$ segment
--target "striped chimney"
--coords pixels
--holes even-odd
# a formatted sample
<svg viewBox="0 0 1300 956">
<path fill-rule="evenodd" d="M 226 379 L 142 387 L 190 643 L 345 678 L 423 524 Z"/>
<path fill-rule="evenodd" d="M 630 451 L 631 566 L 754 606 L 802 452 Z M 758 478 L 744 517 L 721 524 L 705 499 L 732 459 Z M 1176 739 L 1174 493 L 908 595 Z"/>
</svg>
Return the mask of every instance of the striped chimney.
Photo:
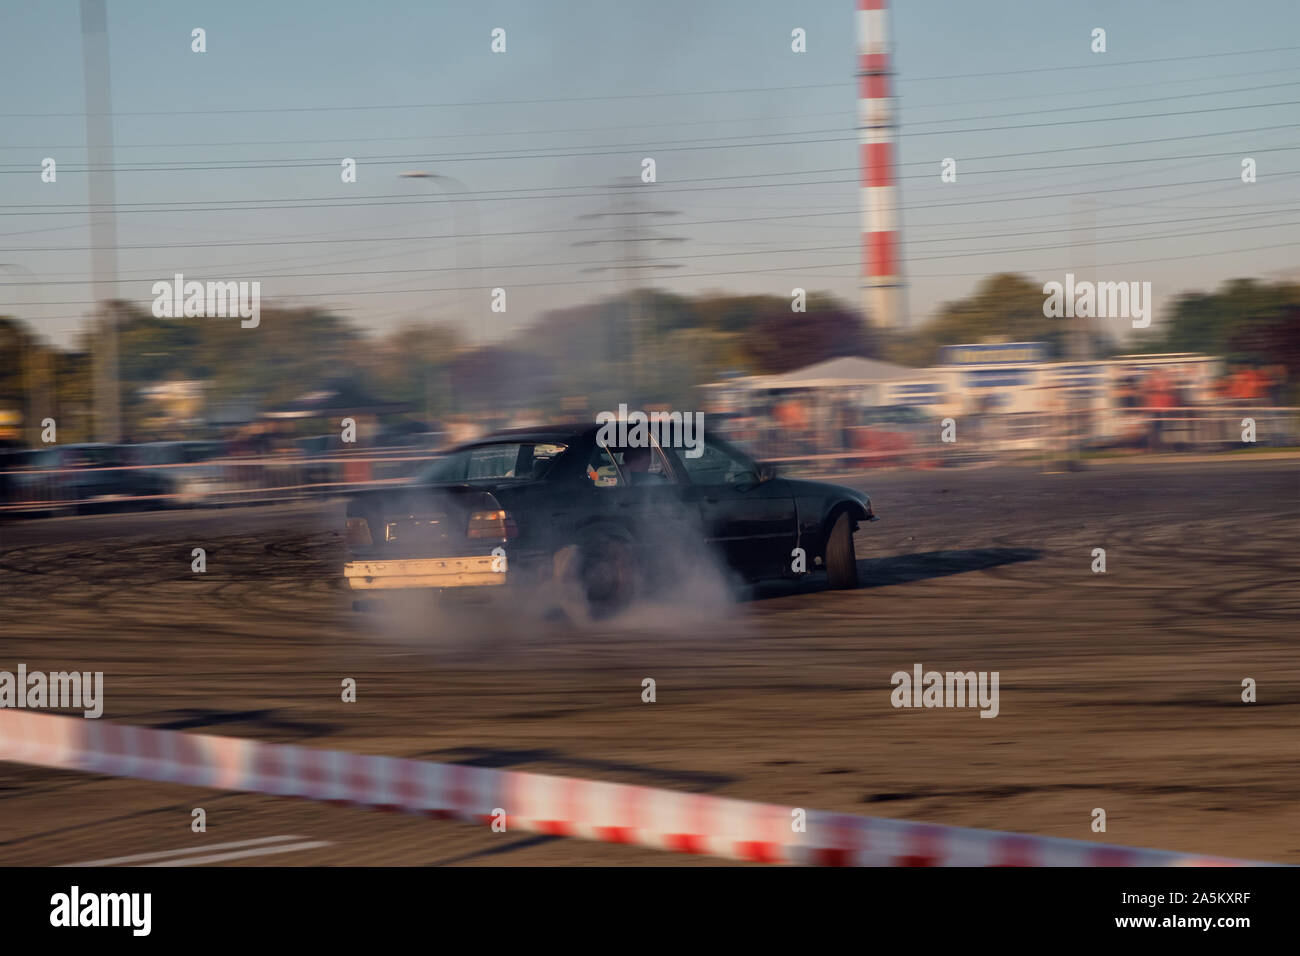
<svg viewBox="0 0 1300 956">
<path fill-rule="evenodd" d="M 859 119 L 862 185 L 861 206 L 863 237 L 863 309 L 872 325 L 883 328 L 901 328 L 904 285 L 898 255 L 898 192 L 895 175 L 896 135 L 892 92 L 887 0 L 857 0 L 858 35 Z"/>
</svg>

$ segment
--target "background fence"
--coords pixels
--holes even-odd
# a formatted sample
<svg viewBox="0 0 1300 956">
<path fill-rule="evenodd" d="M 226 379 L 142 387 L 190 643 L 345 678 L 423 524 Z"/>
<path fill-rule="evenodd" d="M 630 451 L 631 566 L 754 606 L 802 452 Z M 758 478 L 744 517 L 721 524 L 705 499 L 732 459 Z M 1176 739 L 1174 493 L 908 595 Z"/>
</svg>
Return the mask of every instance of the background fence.
<svg viewBox="0 0 1300 956">
<path fill-rule="evenodd" d="M 888 467 L 931 468 L 1075 457 L 1103 452 L 1168 453 L 1223 451 L 1253 447 L 1300 447 L 1300 409 L 1285 407 L 1198 406 L 1175 408 L 1136 408 L 1103 418 L 1091 413 L 1031 413 L 964 416 L 952 421 L 952 441 L 943 441 L 943 421 L 834 428 L 827 423 L 797 431 L 747 423 L 741 428 L 721 426 L 722 435 L 742 445 L 757 459 L 778 462 L 789 474 L 825 474 Z M 197 462 L 169 464 L 80 464 L 64 468 L 22 464 L 22 455 L 39 457 L 50 448 L 15 453 L 0 471 L 0 514 L 37 516 L 116 510 L 232 505 L 336 495 L 407 480 L 439 454 L 434 450 L 400 446 L 328 452 L 309 456 L 289 454 L 213 458 Z M 111 446 L 100 446 L 103 462 L 129 458 L 130 446 L 121 446 L 115 458 Z M 1244 419 L 1254 421 L 1255 446 L 1243 441 Z"/>
</svg>

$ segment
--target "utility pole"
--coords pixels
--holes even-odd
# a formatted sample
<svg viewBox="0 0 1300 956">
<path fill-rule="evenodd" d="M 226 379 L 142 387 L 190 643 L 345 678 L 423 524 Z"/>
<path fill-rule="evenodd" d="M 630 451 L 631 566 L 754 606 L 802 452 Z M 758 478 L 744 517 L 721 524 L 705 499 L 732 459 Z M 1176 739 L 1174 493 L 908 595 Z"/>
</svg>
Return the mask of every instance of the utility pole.
<svg viewBox="0 0 1300 956">
<path fill-rule="evenodd" d="M 81 16 L 87 152 L 94 298 L 100 311 L 99 333 L 90 339 L 94 345 L 96 436 L 100 442 L 115 443 L 120 440 L 120 384 L 119 380 L 116 289 L 117 265 L 114 176 L 112 165 L 114 159 L 108 43 L 105 0 L 81 0 Z"/>
<path fill-rule="evenodd" d="M 583 268 L 584 273 L 617 272 L 621 275 L 625 305 L 622 335 L 611 335 L 607 341 L 610 361 L 615 360 L 620 345 L 627 351 L 628 381 L 639 393 L 648 383 L 648 377 L 643 374 L 645 363 L 654 355 L 654 343 L 650 342 L 646 327 L 653 324 L 653 311 L 648 318 L 644 316 L 639 286 L 644 275 L 684 268 L 681 263 L 654 261 L 644 250 L 653 243 L 684 243 L 686 237 L 661 235 L 650 226 L 654 218 L 679 215 L 679 211 L 647 208 L 639 191 L 649 187 L 637 177 L 624 177 L 611 184 L 612 195 L 608 209 L 580 216 L 581 220 L 613 219 L 616 223 L 609 236 L 575 242 L 574 247 L 614 246 L 619 252 L 619 262 Z"/>
</svg>

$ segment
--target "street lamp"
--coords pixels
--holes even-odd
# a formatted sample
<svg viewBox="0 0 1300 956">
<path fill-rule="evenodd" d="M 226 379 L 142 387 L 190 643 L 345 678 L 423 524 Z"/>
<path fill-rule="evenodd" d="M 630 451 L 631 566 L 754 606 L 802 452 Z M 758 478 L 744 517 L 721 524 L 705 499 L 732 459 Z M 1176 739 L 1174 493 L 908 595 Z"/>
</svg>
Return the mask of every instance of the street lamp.
<svg viewBox="0 0 1300 956">
<path fill-rule="evenodd" d="M 463 248 L 466 231 L 463 226 L 467 212 L 474 240 L 475 256 L 475 265 L 481 265 L 481 245 L 477 211 L 472 201 L 468 200 L 469 191 L 465 184 L 454 177 L 422 170 L 408 170 L 398 174 L 402 178 L 426 180 L 438 184 L 446 193 L 448 184 L 454 190 L 458 200 L 455 204 L 457 241 L 455 246 L 458 274 L 466 273 L 463 258 Z M 433 419 L 433 401 L 432 390 L 426 373 L 425 391 L 426 395 L 427 417 L 432 428 Z M 474 338 L 475 322 L 461 323 L 468 329 L 470 340 Z M 475 283 L 471 281 L 465 284 L 472 304 Z"/>
<path fill-rule="evenodd" d="M 457 199 L 456 230 L 461 241 L 456 244 L 457 266 L 459 273 L 466 272 L 462 254 L 462 242 L 466 235 L 462 215 L 466 213 L 474 241 L 475 255 L 475 266 L 481 265 L 481 244 L 476 205 L 469 198 L 469 191 L 465 184 L 454 177 L 422 170 L 410 170 L 399 173 L 400 178 L 427 180 L 436 183 L 446 191 L 447 185 L 451 186 Z M 469 323 L 468 327 L 472 338 L 475 327 L 475 323 Z M 470 281 L 468 293 L 472 296 L 474 283 Z"/>
</svg>

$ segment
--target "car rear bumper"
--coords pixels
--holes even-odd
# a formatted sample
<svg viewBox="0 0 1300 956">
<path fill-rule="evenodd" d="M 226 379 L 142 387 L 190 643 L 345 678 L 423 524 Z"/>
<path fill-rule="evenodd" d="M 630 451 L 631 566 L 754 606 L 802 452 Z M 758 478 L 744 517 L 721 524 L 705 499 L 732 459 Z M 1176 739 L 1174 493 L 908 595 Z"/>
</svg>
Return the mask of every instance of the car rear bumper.
<svg viewBox="0 0 1300 956">
<path fill-rule="evenodd" d="M 507 573 L 503 570 L 493 570 L 494 561 L 500 568 L 500 558 L 487 556 L 383 560 L 360 560 L 344 564 L 344 575 L 353 590 L 395 589 L 400 588 L 451 588 L 501 586 L 506 583 Z"/>
</svg>

